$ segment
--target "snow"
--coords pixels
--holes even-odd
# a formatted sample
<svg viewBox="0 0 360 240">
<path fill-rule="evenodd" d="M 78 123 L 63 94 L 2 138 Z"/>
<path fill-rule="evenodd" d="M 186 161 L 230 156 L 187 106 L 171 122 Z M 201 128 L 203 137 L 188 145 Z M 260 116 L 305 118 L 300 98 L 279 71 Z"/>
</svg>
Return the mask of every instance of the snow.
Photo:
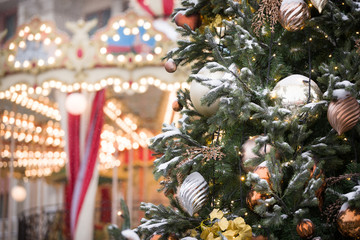
<svg viewBox="0 0 360 240">
<path fill-rule="evenodd" d="M 157 223 L 153 223 L 151 220 L 146 222 L 146 223 L 141 224 L 141 226 L 139 227 L 149 229 L 158 228 L 168 223 L 166 219 L 162 219 L 162 222 Z"/>
<path fill-rule="evenodd" d="M 139 236 L 132 230 L 128 229 L 127 230 L 123 230 L 121 233 L 126 239 L 131 240 L 140 240 Z"/>
<path fill-rule="evenodd" d="M 160 165 L 157 169 L 158 169 L 158 173 L 159 172 L 167 168 L 170 164 L 178 161 L 180 157 L 181 156 L 178 156 L 169 161 Z"/>
<path fill-rule="evenodd" d="M 347 87 L 351 87 L 355 85 L 354 84 L 347 80 L 345 80 L 340 82 L 339 82 L 335 84 L 335 87 L 345 87 L 343 88 Z"/>
<path fill-rule="evenodd" d="M 338 100 L 340 99 L 344 99 L 350 96 L 350 93 L 344 89 L 335 89 L 333 92 L 333 96 L 337 98 Z"/>
<path fill-rule="evenodd" d="M 354 199 L 356 195 L 360 194 L 360 185 L 358 185 L 354 187 L 354 189 L 355 191 L 345 194 L 343 195 L 349 200 L 347 201 L 352 200 Z"/>
<path fill-rule="evenodd" d="M 169 23 L 169 22 L 162 19 L 157 19 L 153 21 L 153 25 L 155 29 L 163 33 L 170 39 L 173 41 L 176 41 L 178 38 L 178 34 L 175 29 L 176 28 Z"/>
</svg>

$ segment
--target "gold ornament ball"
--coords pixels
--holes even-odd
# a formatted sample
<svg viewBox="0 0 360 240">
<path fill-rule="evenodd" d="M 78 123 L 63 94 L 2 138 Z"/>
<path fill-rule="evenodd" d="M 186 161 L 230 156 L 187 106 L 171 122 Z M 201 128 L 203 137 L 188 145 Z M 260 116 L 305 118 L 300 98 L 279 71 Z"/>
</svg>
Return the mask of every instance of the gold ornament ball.
<svg viewBox="0 0 360 240">
<path fill-rule="evenodd" d="M 269 196 L 265 194 L 261 194 L 261 193 L 254 191 L 256 190 L 251 190 L 248 194 L 246 200 L 248 207 L 252 210 L 254 210 L 255 206 L 259 204 L 259 201 L 260 199 L 265 200 L 269 198 Z"/>
<path fill-rule="evenodd" d="M 170 234 L 168 238 L 168 240 L 178 240 L 178 239 L 175 234 Z M 160 239 L 162 235 L 156 234 L 155 236 L 154 234 L 151 238 L 151 240 L 156 240 Z"/>
<path fill-rule="evenodd" d="M 337 217 L 338 230 L 340 231 L 342 235 L 354 238 L 355 239 L 359 239 L 360 237 L 360 210 L 349 206 L 348 202 L 345 202 L 340 209 L 340 210 Z"/>
<path fill-rule="evenodd" d="M 315 229 L 315 225 L 314 224 L 311 220 L 307 219 L 304 219 L 297 225 L 296 230 L 298 234 L 301 238 L 307 238 L 311 237 L 314 233 Z"/>
<path fill-rule="evenodd" d="M 268 238 L 261 235 L 257 236 L 253 236 L 252 239 L 253 240 L 268 240 Z"/>
<path fill-rule="evenodd" d="M 359 119 L 360 115 L 360 106 L 355 98 L 351 96 L 344 96 L 344 98 L 341 98 L 336 101 L 330 102 L 327 113 L 327 117 L 330 124 L 338 133 L 340 135 L 348 131 L 354 127 L 357 123 Z"/>
<path fill-rule="evenodd" d="M 254 173 L 258 174 L 260 178 L 266 180 L 269 184 L 270 182 L 270 175 L 269 170 L 267 166 L 259 165 L 260 166 L 256 167 L 253 173 Z"/>
<path fill-rule="evenodd" d="M 177 70 L 177 66 L 174 60 L 170 58 L 171 59 L 168 59 L 164 66 L 166 71 L 170 73 L 172 73 L 176 71 Z"/>
<path fill-rule="evenodd" d="M 180 101 L 176 100 L 172 103 L 172 109 L 176 112 L 178 112 L 182 110 L 183 108 L 183 106 L 178 102 Z"/>
<path fill-rule="evenodd" d="M 182 12 L 178 12 L 175 17 L 175 19 L 174 19 L 177 26 L 184 27 L 185 24 L 187 24 L 193 31 L 201 25 L 201 19 L 200 14 L 195 13 L 187 16 Z"/>
<path fill-rule="evenodd" d="M 289 31 L 297 31 L 303 29 L 307 20 L 310 18 L 310 12 L 307 4 L 302 0 L 283 0 L 281 5 L 280 8 L 279 21 L 284 28 Z"/>
<path fill-rule="evenodd" d="M 251 166 L 248 164 L 246 164 L 246 162 L 252 159 L 260 157 L 253 152 L 253 148 L 255 148 L 256 144 L 256 140 L 259 136 L 249 138 L 242 146 L 242 150 L 241 151 L 242 155 L 241 159 L 243 168 L 246 172 L 252 171 L 254 170 L 256 166 Z M 265 154 L 264 147 L 262 147 L 259 151 L 260 156 Z M 266 151 L 269 152 L 271 151 L 272 146 L 267 144 L 266 147 Z"/>
</svg>

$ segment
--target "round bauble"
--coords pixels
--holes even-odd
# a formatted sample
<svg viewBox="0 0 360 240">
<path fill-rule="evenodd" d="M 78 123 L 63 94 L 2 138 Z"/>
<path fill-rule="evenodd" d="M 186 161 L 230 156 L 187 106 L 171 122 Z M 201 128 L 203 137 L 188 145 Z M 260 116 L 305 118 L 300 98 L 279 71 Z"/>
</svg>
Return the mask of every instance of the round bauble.
<svg viewBox="0 0 360 240">
<path fill-rule="evenodd" d="M 303 219 L 300 223 L 297 224 L 296 230 L 298 234 L 301 238 L 307 238 L 311 237 L 314 233 L 315 229 L 315 225 L 314 224 L 311 220 L 307 219 Z"/>
<path fill-rule="evenodd" d="M 348 202 L 345 202 L 340 209 L 337 218 L 338 229 L 341 233 L 342 235 L 356 239 L 360 239 L 360 210 L 349 206 Z"/>
<path fill-rule="evenodd" d="M 310 12 L 307 4 L 302 0 L 283 0 L 280 8 L 279 21 L 284 28 L 289 31 L 297 31 L 303 29 L 305 25 L 306 19 L 307 21 L 310 17 Z"/>
<path fill-rule="evenodd" d="M 168 240 L 178 240 L 178 237 L 174 234 L 170 234 L 168 238 Z M 154 234 L 151 238 L 151 240 L 156 240 L 160 239 L 162 235 L 156 234 L 155 236 Z"/>
<path fill-rule="evenodd" d="M 176 100 L 172 103 L 172 109 L 176 112 L 178 112 L 182 110 L 183 108 L 183 106 L 178 102 L 180 101 Z"/>
<path fill-rule="evenodd" d="M 72 93 L 66 97 L 65 103 L 65 107 L 68 113 L 72 114 L 73 115 L 80 115 L 85 112 L 87 105 L 87 101 L 84 95 L 80 93 Z"/>
<path fill-rule="evenodd" d="M 258 174 L 260 178 L 266 180 L 269 184 L 270 182 L 270 175 L 268 167 L 264 165 L 258 165 L 260 166 L 256 167 L 253 173 Z"/>
<path fill-rule="evenodd" d="M 242 165 L 244 170 L 248 172 L 254 170 L 256 166 L 252 166 L 246 163 L 249 161 L 250 161 L 255 158 L 256 158 L 260 157 L 254 153 L 253 150 L 256 146 L 256 139 L 260 136 L 256 136 L 254 137 L 250 137 L 242 146 L 242 151 L 241 149 L 242 156 L 241 161 L 242 159 Z M 265 150 L 264 147 L 261 147 L 259 151 L 259 155 L 263 155 L 265 154 Z M 266 147 L 266 152 L 270 152 L 272 146 L 267 144 Z"/>
<path fill-rule="evenodd" d="M 168 59 L 164 66 L 166 71 L 170 73 L 172 73 L 176 71 L 177 70 L 177 66 L 174 60 L 170 58 L 171 59 Z"/>
<path fill-rule="evenodd" d="M 174 20 L 176 25 L 184 28 L 185 23 L 186 24 L 193 30 L 197 29 L 201 24 L 201 19 L 200 14 L 195 13 L 190 15 L 185 15 L 184 12 L 178 12 L 175 17 Z"/>
<path fill-rule="evenodd" d="M 22 186 L 14 186 L 11 190 L 11 195 L 13 199 L 17 202 L 23 202 L 26 198 L 27 194 L 26 189 Z"/>
<path fill-rule="evenodd" d="M 268 238 L 264 236 L 260 235 L 256 236 L 252 236 L 252 240 L 268 240 Z"/>
<path fill-rule="evenodd" d="M 248 207 L 252 210 L 254 210 L 255 206 L 257 206 L 259 204 L 259 200 L 265 200 L 269 198 L 269 196 L 265 194 L 261 194 L 261 193 L 254 191 L 256 190 L 251 190 L 248 194 L 246 198 L 246 200 Z"/>
<path fill-rule="evenodd" d="M 312 5 L 320 12 L 318 13 L 321 13 L 323 9 L 326 5 L 328 2 L 328 0 L 311 0 Z"/>
<path fill-rule="evenodd" d="M 275 97 L 282 98 L 281 103 L 287 107 L 294 108 L 300 105 L 306 104 L 308 99 L 309 85 L 309 78 L 305 76 L 298 74 L 293 74 L 279 81 L 275 86 L 272 92 L 272 96 Z M 321 91 L 315 82 L 311 79 L 310 90 L 310 100 L 311 102 L 319 100 L 322 94 Z"/>
<path fill-rule="evenodd" d="M 201 102 L 202 98 L 209 93 L 210 89 L 210 88 L 194 80 L 191 82 L 190 89 L 190 97 L 193 104 L 196 110 L 201 114 L 207 117 L 214 115 L 217 111 L 219 107 L 219 98 L 215 101 L 209 106 L 206 105 Z M 210 70 L 206 68 L 206 66 L 205 65 L 198 73 L 198 75 L 202 75 L 204 78 L 215 79 L 221 79 L 224 75 L 225 73 L 220 71 L 214 72 L 210 72 Z"/>
<path fill-rule="evenodd" d="M 338 133 L 340 135 L 348 131 L 354 127 L 357 123 L 359 119 L 360 115 L 360 107 L 356 99 L 351 96 L 347 96 L 347 97 L 330 102 L 327 113 L 327 117 L 330 124 Z"/>
</svg>

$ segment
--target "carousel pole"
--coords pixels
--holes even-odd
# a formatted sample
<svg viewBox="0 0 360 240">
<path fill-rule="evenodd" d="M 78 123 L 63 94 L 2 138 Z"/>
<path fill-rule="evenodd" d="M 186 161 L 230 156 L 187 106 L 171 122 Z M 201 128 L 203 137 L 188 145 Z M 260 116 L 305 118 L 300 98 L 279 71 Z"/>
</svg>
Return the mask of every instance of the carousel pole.
<svg viewBox="0 0 360 240">
<path fill-rule="evenodd" d="M 118 168 L 119 167 L 115 166 L 114 167 L 112 170 L 112 200 L 111 223 L 113 224 L 117 224 L 117 206 L 118 196 L 117 192 L 118 186 Z"/>
<path fill-rule="evenodd" d="M 13 209 L 15 205 L 10 193 L 14 185 L 13 177 L 14 171 L 14 167 L 13 163 L 14 163 L 15 143 L 14 135 L 15 121 L 15 114 L 16 106 L 14 102 L 13 105 L 14 122 L 11 126 L 11 132 L 10 147 L 11 157 L 10 155 L 9 174 L 9 187 L 8 192 L 9 190 L 8 201 L 8 233 L 9 239 L 12 239 L 12 230 L 13 226 L 12 221 L 13 219 L 14 209 Z M 11 118 L 11 113 L 10 116 Z"/>
<path fill-rule="evenodd" d="M 133 163 L 134 153 L 132 147 L 129 151 L 128 160 L 128 173 L 127 192 L 127 204 L 129 211 L 130 218 L 130 222 L 131 224 L 131 220 L 133 208 L 133 179 L 134 169 Z"/>
</svg>

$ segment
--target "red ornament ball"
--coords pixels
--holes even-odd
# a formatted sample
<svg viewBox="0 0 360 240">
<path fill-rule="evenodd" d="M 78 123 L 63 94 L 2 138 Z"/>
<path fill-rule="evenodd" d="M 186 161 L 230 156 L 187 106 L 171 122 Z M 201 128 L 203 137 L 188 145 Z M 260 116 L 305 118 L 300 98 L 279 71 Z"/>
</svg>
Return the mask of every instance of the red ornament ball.
<svg viewBox="0 0 360 240">
<path fill-rule="evenodd" d="M 179 102 L 180 101 L 176 100 L 172 103 L 172 109 L 176 112 L 177 112 L 181 111 L 183 107 Z"/>
<path fill-rule="evenodd" d="M 304 219 L 297 225 L 296 230 L 298 234 L 301 238 L 307 238 L 311 237 L 314 233 L 315 229 L 315 225 L 314 224 L 311 220 L 307 219 Z"/>
<path fill-rule="evenodd" d="M 177 26 L 185 27 L 184 26 L 186 23 L 193 31 L 201 25 L 201 19 L 200 14 L 195 13 L 187 16 L 187 15 L 184 14 L 180 12 L 176 14 L 175 18 L 175 22 Z"/>
<path fill-rule="evenodd" d="M 177 66 L 173 59 L 169 58 L 171 59 L 168 59 L 164 66 L 165 66 L 165 70 L 170 73 L 172 73 L 176 71 L 177 70 Z"/>
</svg>

